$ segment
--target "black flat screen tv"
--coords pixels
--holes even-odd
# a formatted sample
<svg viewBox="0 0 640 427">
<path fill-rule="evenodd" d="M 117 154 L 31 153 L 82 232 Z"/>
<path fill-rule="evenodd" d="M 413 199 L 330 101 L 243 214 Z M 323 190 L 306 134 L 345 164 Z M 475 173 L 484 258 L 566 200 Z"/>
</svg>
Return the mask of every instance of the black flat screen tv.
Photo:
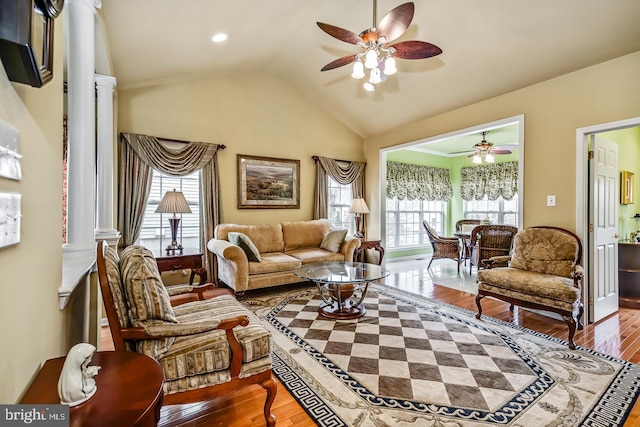
<svg viewBox="0 0 640 427">
<path fill-rule="evenodd" d="M 44 8 L 41 0 L 0 0 L 0 59 L 10 80 L 36 87 L 41 87 L 53 78 L 53 17 L 48 14 L 48 10 Z"/>
</svg>

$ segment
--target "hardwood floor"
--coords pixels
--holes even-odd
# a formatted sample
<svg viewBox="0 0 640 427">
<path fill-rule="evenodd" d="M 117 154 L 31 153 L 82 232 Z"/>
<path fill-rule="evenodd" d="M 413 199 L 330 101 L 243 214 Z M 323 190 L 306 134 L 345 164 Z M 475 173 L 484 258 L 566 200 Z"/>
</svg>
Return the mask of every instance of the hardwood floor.
<svg viewBox="0 0 640 427">
<path fill-rule="evenodd" d="M 262 415 L 265 393 L 261 387 L 255 386 L 212 401 L 190 405 L 176 405 L 163 408 L 160 426 L 167 427 L 172 426 L 224 426 L 233 427 L 258 426 L 265 424 Z M 635 363 L 640 363 L 640 310 L 621 308 L 618 312 L 595 324 L 585 325 L 585 329 L 576 333 L 575 341 L 577 345 L 590 348 Z M 563 339 L 567 338 L 567 327 L 564 321 L 552 319 L 529 311 L 516 308 L 512 316 L 506 303 L 487 298 L 483 302 L 483 314 Z M 277 418 L 277 427 L 295 426 L 300 427 L 315 426 L 316 424 L 296 402 L 279 382 L 277 395 L 272 409 Z M 420 279 L 420 293 L 438 300 L 470 310 L 476 311 L 475 294 L 431 283 L 439 280 L 430 272 L 431 280 Z M 640 404 L 637 402 L 624 427 L 640 426 Z M 108 328 L 103 328 L 101 350 L 109 350 L 113 348 Z"/>
</svg>

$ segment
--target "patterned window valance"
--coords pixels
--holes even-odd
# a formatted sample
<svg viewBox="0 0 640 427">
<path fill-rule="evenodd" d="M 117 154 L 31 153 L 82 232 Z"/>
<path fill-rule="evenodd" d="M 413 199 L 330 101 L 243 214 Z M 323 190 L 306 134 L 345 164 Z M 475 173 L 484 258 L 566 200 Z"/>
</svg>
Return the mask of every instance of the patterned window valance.
<svg viewBox="0 0 640 427">
<path fill-rule="evenodd" d="M 441 168 L 400 163 L 396 162 L 387 162 L 387 198 L 393 198 L 414 200 L 445 201 L 449 201 L 452 197 L 452 187 L 450 177 L 450 170 Z"/>
<path fill-rule="evenodd" d="M 518 161 L 495 164 L 490 164 L 471 167 L 463 167 L 461 170 L 461 195 L 462 199 L 467 201 L 483 199 L 486 194 L 489 200 L 495 200 L 500 196 L 507 200 L 511 200 L 518 190 Z"/>
</svg>

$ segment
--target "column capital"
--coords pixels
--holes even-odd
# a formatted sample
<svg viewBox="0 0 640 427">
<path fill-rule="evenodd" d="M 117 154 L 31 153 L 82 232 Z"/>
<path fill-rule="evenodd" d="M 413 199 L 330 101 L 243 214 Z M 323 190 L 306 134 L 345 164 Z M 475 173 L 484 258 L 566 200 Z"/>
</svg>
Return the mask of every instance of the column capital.
<svg viewBox="0 0 640 427">
<path fill-rule="evenodd" d="M 96 9 L 101 9 L 102 7 L 102 1 L 100 0 L 65 0 L 65 5 L 72 4 L 77 4 L 89 7 L 92 7 Z"/>
<path fill-rule="evenodd" d="M 118 84 L 115 77 L 99 74 L 95 74 L 94 78 L 96 83 L 96 85 L 100 86 L 109 87 L 114 87 Z"/>
</svg>

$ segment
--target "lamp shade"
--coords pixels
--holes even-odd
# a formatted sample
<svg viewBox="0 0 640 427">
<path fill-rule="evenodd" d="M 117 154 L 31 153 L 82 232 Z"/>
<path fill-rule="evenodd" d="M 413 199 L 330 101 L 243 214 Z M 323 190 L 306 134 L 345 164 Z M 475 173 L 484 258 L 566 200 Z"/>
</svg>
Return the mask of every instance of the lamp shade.
<svg viewBox="0 0 640 427">
<path fill-rule="evenodd" d="M 364 199 L 362 198 L 355 198 L 352 203 L 352 204 L 350 208 L 350 212 L 355 213 L 362 214 L 369 213 L 369 210 Z"/>
<path fill-rule="evenodd" d="M 166 192 L 160 203 L 154 213 L 192 213 L 192 212 L 182 192 L 174 190 Z"/>
</svg>

